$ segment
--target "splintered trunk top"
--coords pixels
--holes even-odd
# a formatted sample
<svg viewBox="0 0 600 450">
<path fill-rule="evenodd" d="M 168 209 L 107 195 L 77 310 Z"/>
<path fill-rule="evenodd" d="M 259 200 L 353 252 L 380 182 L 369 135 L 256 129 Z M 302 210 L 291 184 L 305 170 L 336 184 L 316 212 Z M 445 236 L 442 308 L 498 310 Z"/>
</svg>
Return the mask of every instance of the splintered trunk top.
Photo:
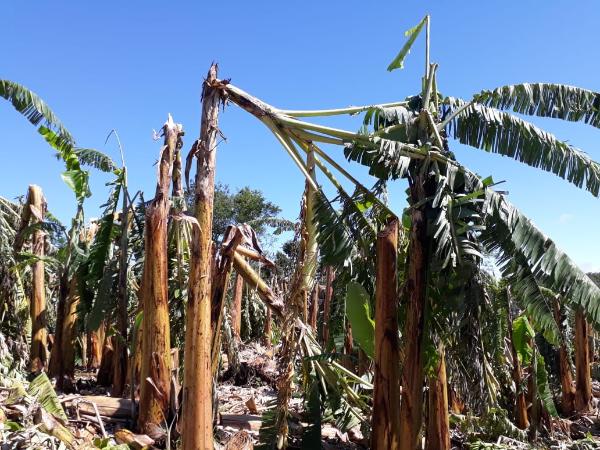
<svg viewBox="0 0 600 450">
<path fill-rule="evenodd" d="M 170 116 L 163 129 L 164 137 L 164 145 L 160 152 L 158 181 L 155 197 L 146 211 L 145 242 L 145 255 L 142 288 L 144 319 L 142 342 L 142 354 L 139 427 L 145 434 L 155 435 L 163 425 L 168 412 L 170 389 L 170 335 L 168 301 L 167 238 L 167 225 L 170 206 L 169 193 L 174 155 L 182 133 L 181 126 L 175 124 Z"/>
<path fill-rule="evenodd" d="M 195 155 L 197 159 L 197 170 L 195 182 L 195 216 L 199 225 L 194 229 L 191 253 L 187 310 L 186 317 L 185 354 L 183 414 L 183 432 L 182 441 L 184 450 L 208 449 L 213 447 L 212 417 L 211 300 L 212 233 L 213 210 L 217 136 L 218 130 L 218 111 L 221 95 L 214 85 L 217 81 L 217 65 L 213 64 L 210 68 L 202 90 L 203 99 L 200 138 L 195 147 Z"/>
</svg>

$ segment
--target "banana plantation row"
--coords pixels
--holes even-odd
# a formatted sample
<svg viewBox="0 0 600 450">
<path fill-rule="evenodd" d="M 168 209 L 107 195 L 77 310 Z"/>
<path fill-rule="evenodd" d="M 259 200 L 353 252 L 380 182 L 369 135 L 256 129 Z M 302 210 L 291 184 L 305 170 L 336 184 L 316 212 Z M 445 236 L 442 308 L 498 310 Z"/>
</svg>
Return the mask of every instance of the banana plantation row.
<svg viewBox="0 0 600 450">
<path fill-rule="evenodd" d="M 275 340 L 278 373 L 276 403 L 263 412 L 259 443 L 264 448 L 321 448 L 321 425 L 328 421 L 343 431 L 359 427 L 365 436 L 362 444 L 374 449 L 507 448 L 485 445 L 502 437 L 523 445 L 550 446 L 564 423 L 576 423 L 597 407 L 593 396 L 594 330 L 600 326 L 600 290 L 592 279 L 506 199 L 491 177 L 482 177 L 458 162 L 449 145 L 455 141 L 551 173 L 595 196 L 600 196 L 600 166 L 585 153 L 527 121 L 524 116 L 548 117 L 600 127 L 600 93 L 570 86 L 544 83 L 511 85 L 481 92 L 466 100 L 441 94 L 436 83 L 437 65 L 429 60 L 429 17 L 408 32 L 409 39 L 387 70 L 401 68 L 413 42 L 424 29 L 426 40 L 425 71 L 415 94 L 393 103 L 323 110 L 283 110 L 265 103 L 219 77 L 214 63 L 203 82 L 200 134 L 183 157 L 184 129 L 169 116 L 162 129 L 154 197 L 148 201 L 129 190 L 124 157 L 121 168 L 97 150 L 78 147 L 69 132 L 41 99 L 16 82 L 0 81 L 0 94 L 34 125 L 66 166 L 62 177 L 74 193 L 78 210 L 67 230 L 50 214 L 40 187 L 33 185 L 19 204 L 0 197 L 0 301 L 4 316 L 0 332 L 10 340 L 5 365 L 8 378 L 18 376 L 20 361 L 28 361 L 28 373 L 55 377 L 57 390 L 66 392 L 74 381 L 76 359 L 98 370 L 97 383 L 110 387 L 111 396 L 137 399 L 136 430 L 165 445 L 179 441 L 183 449 L 212 449 L 219 401 L 215 388 L 226 359 L 229 371 L 237 370 L 243 305 L 261 299 L 253 335 L 270 345 Z M 297 224 L 272 217 L 247 217 L 215 233 L 215 177 L 220 136 L 219 111 L 233 103 L 267 126 L 306 180 Z M 102 218 L 85 225 L 84 202 L 89 195 L 87 166 L 115 174 Z M 259 242 L 263 228 L 295 231 L 287 251 L 271 261 Z M 316 124 L 310 118 L 363 114 L 363 125 L 358 132 Z M 389 182 L 407 181 L 407 207 L 402 210 L 385 200 Z M 376 183 L 367 188 L 336 157 L 342 152 L 347 161 L 365 166 Z M 303 397 L 301 432 L 291 426 L 293 396 Z M 322 186 L 330 183 L 336 196 L 328 199 Z M 20 344 L 25 333 L 30 341 L 27 351 Z M 578 439 L 577 433 L 565 433 L 564 440 Z M 31 333 L 22 328 L 29 314 Z M 244 285 L 253 293 L 243 299 Z M 195 180 L 189 178 L 195 161 Z"/>
</svg>

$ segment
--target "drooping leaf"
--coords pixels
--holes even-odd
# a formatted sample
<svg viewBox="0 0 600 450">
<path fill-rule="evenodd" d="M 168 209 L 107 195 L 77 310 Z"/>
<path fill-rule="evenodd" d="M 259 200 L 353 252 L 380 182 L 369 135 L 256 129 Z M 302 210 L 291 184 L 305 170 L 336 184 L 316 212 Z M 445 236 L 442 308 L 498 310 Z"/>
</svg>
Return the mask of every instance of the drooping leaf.
<svg viewBox="0 0 600 450">
<path fill-rule="evenodd" d="M 322 449 L 321 432 L 321 405 L 319 385 L 317 378 L 311 378 L 311 382 L 309 386 L 308 398 L 306 410 L 308 425 L 303 431 L 302 436 L 302 442 L 301 449 L 304 450 Z"/>
<path fill-rule="evenodd" d="M 536 278 L 530 262 L 526 255 L 522 252 L 522 248 L 516 246 L 510 238 L 511 233 L 504 222 L 495 220 L 493 215 L 486 215 L 486 227 L 481 235 L 481 241 L 488 251 L 496 254 L 498 261 L 498 267 L 504 279 L 510 283 L 511 293 L 525 310 L 535 329 L 542 333 L 548 342 L 554 345 L 558 345 L 561 339 L 561 334 L 554 317 L 552 303 L 544 292 L 545 289 Z"/>
<path fill-rule="evenodd" d="M 35 378 L 29 385 L 27 389 L 27 393 L 28 395 L 36 398 L 37 400 L 47 412 L 65 421 L 69 421 L 62 407 L 55 391 L 47 375 L 43 372 Z"/>
<path fill-rule="evenodd" d="M 58 152 L 58 156 L 65 162 L 66 170 L 62 175 L 63 179 L 75 193 L 77 199 L 80 204 L 90 195 L 88 183 L 89 173 L 81 169 L 78 155 L 75 149 L 75 140 L 60 120 L 45 102 L 36 94 L 20 84 L 7 80 L 0 80 L 0 96 L 11 102 L 15 109 L 25 117 L 29 122 L 38 127 L 38 133 L 45 139 L 48 144 Z M 81 149 L 83 156 L 91 157 L 91 151 Z M 100 153 L 96 151 L 95 159 L 98 163 Z M 105 164 L 107 157 L 103 157 Z"/>
<path fill-rule="evenodd" d="M 352 334 L 353 338 L 365 353 L 372 359 L 374 358 L 375 326 L 375 321 L 371 318 L 370 303 L 370 298 L 363 286 L 355 282 L 351 282 L 347 285 L 346 298 L 346 314 L 352 327 Z"/>
<path fill-rule="evenodd" d="M 549 383 L 549 376 L 545 364 L 545 360 L 541 354 L 537 353 L 536 356 L 536 378 L 538 391 L 538 395 L 544 407 L 552 417 L 559 417 L 558 412 L 555 405 L 551 389 Z"/>
<path fill-rule="evenodd" d="M 475 101 L 500 110 L 511 110 L 517 113 L 541 117 L 555 118 L 575 122 L 581 121 L 594 127 L 600 128 L 600 93 L 572 86 L 562 84 L 540 83 L 524 83 L 520 84 L 503 86 L 492 90 L 485 90 L 474 96 Z"/>
<path fill-rule="evenodd" d="M 261 415 L 262 424 L 259 432 L 258 441 L 255 447 L 258 450 L 272 450 L 277 449 L 277 435 L 278 437 L 277 428 L 277 401 L 274 399 L 267 404 Z"/>
<path fill-rule="evenodd" d="M 63 142 L 69 142 L 73 144 L 74 140 L 71 135 L 66 129 L 60 120 L 43 100 L 32 91 L 17 83 L 7 80 L 0 80 L 0 96 L 11 102 L 15 109 L 20 113 L 31 123 L 36 126 L 43 122 L 48 128 L 55 129 Z"/>
<path fill-rule="evenodd" d="M 479 149 L 509 157 L 528 165 L 554 174 L 591 193 L 595 196 L 600 196 L 600 164 L 594 161 L 584 152 L 558 139 L 553 135 L 518 117 L 474 102 L 450 121 L 447 130 L 448 134 L 462 143 Z M 465 104 L 461 99 L 448 98 L 444 101 L 454 110 Z"/>
<path fill-rule="evenodd" d="M 103 276 L 98 285 L 92 308 L 87 318 L 86 326 L 88 330 L 97 330 L 102 321 L 106 319 L 106 315 L 115 307 L 116 302 L 113 287 L 118 274 L 117 265 L 115 260 L 111 260 L 109 264 L 105 268 Z"/>
<path fill-rule="evenodd" d="M 69 170 L 62 173 L 61 176 L 63 180 L 75 194 L 78 200 L 82 201 L 84 198 L 89 197 L 91 193 L 88 186 L 89 178 L 89 174 L 87 171 L 79 170 Z"/>
<path fill-rule="evenodd" d="M 326 199 L 324 195 L 316 194 L 315 199 L 314 218 L 317 229 L 317 239 L 324 264 L 336 266 L 341 265 L 347 260 L 352 252 L 353 246 L 352 238 L 339 215 L 333 208 L 330 202 Z"/>
<path fill-rule="evenodd" d="M 425 16 L 417 25 L 410 29 L 405 32 L 405 36 L 409 38 L 403 46 L 398 54 L 394 59 L 388 66 L 387 70 L 392 71 L 396 69 L 402 69 L 404 66 L 404 60 L 409 53 L 411 48 L 422 29 L 428 20 L 428 16 Z"/>
<path fill-rule="evenodd" d="M 76 148 L 74 151 L 78 157 L 81 164 L 95 168 L 104 172 L 113 172 L 118 169 L 113 160 L 107 155 L 98 150 L 89 148 Z"/>
<path fill-rule="evenodd" d="M 114 275 L 109 269 L 110 261 L 110 250 L 116 239 L 119 229 L 115 224 L 115 217 L 124 180 L 121 172 L 110 184 L 111 188 L 107 202 L 103 205 L 104 213 L 99 222 L 99 226 L 89 251 L 82 262 L 78 267 L 78 278 L 80 286 L 81 300 L 81 306 L 84 312 L 91 312 L 91 318 L 88 317 L 87 323 L 93 331 L 99 326 L 103 315 L 109 308 L 108 299 L 108 294 Z"/>
<path fill-rule="evenodd" d="M 510 282 L 512 294 L 518 299 L 520 303 L 525 309 L 533 327 L 544 335 L 545 339 L 550 343 L 557 346 L 562 338 L 557 324 L 554 318 L 551 302 L 543 292 L 544 288 L 539 285 L 528 264 L 519 251 L 515 251 L 512 255 L 512 264 L 508 264 L 500 267 L 504 277 Z"/>
<path fill-rule="evenodd" d="M 581 269 L 528 219 L 523 215 L 500 194 L 488 189 L 486 195 L 486 220 L 489 227 L 493 227 L 495 236 L 494 244 L 489 246 L 490 250 L 499 251 L 502 256 L 500 264 L 508 263 L 515 248 L 523 255 L 537 281 L 541 286 L 561 294 L 567 304 L 577 305 L 582 307 L 589 321 L 596 326 L 600 326 L 600 289 Z"/>
<path fill-rule="evenodd" d="M 532 350 L 531 341 L 535 336 L 535 332 L 531 326 L 525 315 L 521 315 L 513 321 L 513 329 L 512 338 L 520 363 L 527 366 L 531 361 L 532 355 Z"/>
<path fill-rule="evenodd" d="M 346 145 L 344 149 L 344 154 L 347 159 L 351 161 L 355 161 L 365 166 L 369 167 L 369 174 L 383 180 L 403 178 L 407 174 L 411 158 L 411 152 L 415 147 L 397 141 L 378 137 L 374 137 L 367 141 L 357 141 Z"/>
</svg>

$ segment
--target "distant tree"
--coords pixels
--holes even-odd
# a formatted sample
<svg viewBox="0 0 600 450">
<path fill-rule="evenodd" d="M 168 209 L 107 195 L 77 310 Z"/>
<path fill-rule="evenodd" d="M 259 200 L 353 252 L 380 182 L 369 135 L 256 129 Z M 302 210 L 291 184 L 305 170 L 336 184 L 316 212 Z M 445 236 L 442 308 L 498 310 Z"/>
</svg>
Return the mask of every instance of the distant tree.
<svg viewBox="0 0 600 450">
<path fill-rule="evenodd" d="M 290 239 L 282 244 L 281 249 L 276 253 L 274 261 L 276 266 L 280 272 L 282 279 L 290 279 L 293 272 L 298 250 L 298 243 L 294 239 Z"/>
<path fill-rule="evenodd" d="M 262 192 L 246 186 L 233 193 L 229 186 L 223 183 L 219 183 L 215 186 L 214 203 L 213 230 L 213 240 L 217 242 L 221 239 L 228 226 L 236 224 L 249 223 L 260 238 L 265 237 L 265 233 L 272 225 L 279 226 L 280 220 L 277 216 L 282 211 L 278 206 L 267 200 Z M 193 197 L 194 187 L 192 186 L 184 192 L 188 208 L 193 210 Z"/>
</svg>

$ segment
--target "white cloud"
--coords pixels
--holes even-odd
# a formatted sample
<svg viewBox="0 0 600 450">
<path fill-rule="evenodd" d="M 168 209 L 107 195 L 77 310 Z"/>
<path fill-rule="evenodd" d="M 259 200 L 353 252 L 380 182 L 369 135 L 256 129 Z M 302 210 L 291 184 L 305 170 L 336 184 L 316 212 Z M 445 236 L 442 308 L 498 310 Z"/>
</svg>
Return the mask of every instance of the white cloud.
<svg viewBox="0 0 600 450">
<path fill-rule="evenodd" d="M 564 213 L 560 215 L 558 219 L 559 223 L 564 225 L 570 223 L 574 218 L 574 216 L 572 214 L 568 213 Z"/>
<path fill-rule="evenodd" d="M 595 273 L 600 272 L 600 264 L 587 261 L 585 261 L 579 265 L 582 270 L 587 273 Z"/>
</svg>

